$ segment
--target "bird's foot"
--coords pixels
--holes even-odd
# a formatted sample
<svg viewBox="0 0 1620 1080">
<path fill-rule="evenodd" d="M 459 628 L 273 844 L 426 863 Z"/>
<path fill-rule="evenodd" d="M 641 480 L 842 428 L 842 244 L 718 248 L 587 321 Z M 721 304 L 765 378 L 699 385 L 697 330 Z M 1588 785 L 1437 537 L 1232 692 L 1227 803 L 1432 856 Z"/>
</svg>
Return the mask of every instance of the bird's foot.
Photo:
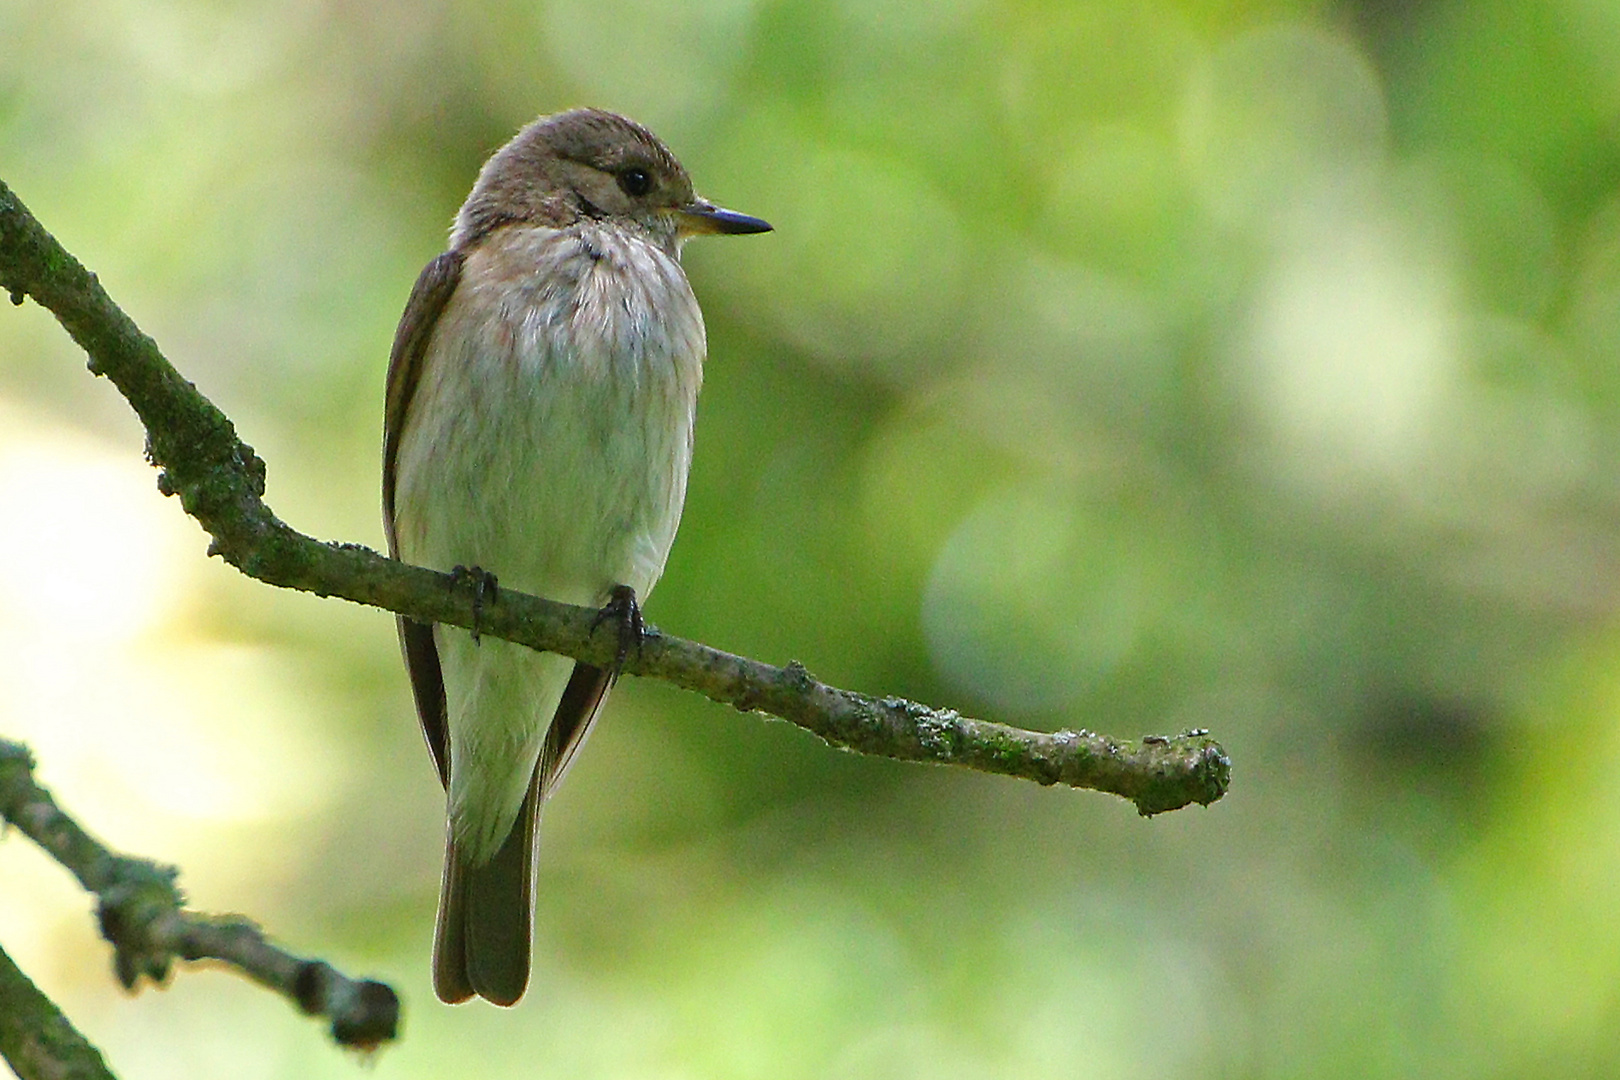
<svg viewBox="0 0 1620 1080">
<path fill-rule="evenodd" d="M 617 624 L 618 634 L 618 644 L 615 661 L 611 674 L 612 679 L 616 680 L 633 646 L 639 661 L 644 640 L 647 636 L 647 630 L 634 589 L 627 585 L 620 584 L 613 587 L 608 603 L 600 609 L 592 623 L 592 634 L 602 624 L 611 620 Z"/>
<path fill-rule="evenodd" d="M 498 601 L 499 593 L 496 575 L 477 566 L 470 567 L 457 565 L 450 572 L 452 587 L 470 586 L 472 590 L 472 625 L 470 629 L 472 639 L 475 645 L 480 644 L 480 624 L 485 603 L 493 604 Z"/>
</svg>

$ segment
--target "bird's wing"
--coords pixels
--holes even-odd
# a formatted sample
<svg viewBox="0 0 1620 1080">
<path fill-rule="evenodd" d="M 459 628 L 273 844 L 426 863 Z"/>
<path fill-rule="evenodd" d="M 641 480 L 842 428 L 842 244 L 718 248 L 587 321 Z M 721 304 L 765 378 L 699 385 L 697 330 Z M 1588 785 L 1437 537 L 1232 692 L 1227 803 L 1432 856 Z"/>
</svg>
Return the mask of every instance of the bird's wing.
<svg viewBox="0 0 1620 1080">
<path fill-rule="evenodd" d="M 397 455 L 403 427 L 423 368 L 429 342 L 439 318 L 460 281 L 464 258 L 459 251 L 447 251 L 430 262 L 419 275 L 400 321 L 392 348 L 386 382 L 383 479 L 384 524 L 391 556 L 398 558 L 395 512 Z M 450 766 L 445 688 L 431 624 L 419 623 L 401 616 L 396 620 L 423 731 L 442 783 L 447 786 Z"/>
<path fill-rule="evenodd" d="M 536 779 L 544 797 L 554 790 L 592 726 L 603 702 L 616 677 L 615 672 L 577 662 L 548 730 L 537 767 Z"/>
</svg>

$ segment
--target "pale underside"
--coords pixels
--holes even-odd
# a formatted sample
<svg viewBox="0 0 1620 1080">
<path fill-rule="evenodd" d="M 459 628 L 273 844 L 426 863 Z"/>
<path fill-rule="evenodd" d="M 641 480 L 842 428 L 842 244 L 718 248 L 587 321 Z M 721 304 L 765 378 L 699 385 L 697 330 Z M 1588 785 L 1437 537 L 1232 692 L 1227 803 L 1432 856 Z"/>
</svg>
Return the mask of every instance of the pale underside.
<svg viewBox="0 0 1620 1080">
<path fill-rule="evenodd" d="M 501 586 L 581 605 L 600 606 L 616 584 L 630 585 L 644 599 L 662 573 L 683 505 L 705 341 L 700 311 L 676 258 L 650 242 L 590 221 L 561 230 L 535 226 L 506 226 L 468 250 L 459 285 L 438 319 L 400 437 L 396 459 L 395 526 L 400 559 L 439 570 L 477 566 L 497 575 Z M 575 662 L 487 637 L 475 645 L 466 631 L 438 625 L 434 631 L 446 692 L 450 757 L 448 806 L 451 835 L 475 864 L 491 857 L 505 838 L 524 798 L 548 727 Z"/>
</svg>

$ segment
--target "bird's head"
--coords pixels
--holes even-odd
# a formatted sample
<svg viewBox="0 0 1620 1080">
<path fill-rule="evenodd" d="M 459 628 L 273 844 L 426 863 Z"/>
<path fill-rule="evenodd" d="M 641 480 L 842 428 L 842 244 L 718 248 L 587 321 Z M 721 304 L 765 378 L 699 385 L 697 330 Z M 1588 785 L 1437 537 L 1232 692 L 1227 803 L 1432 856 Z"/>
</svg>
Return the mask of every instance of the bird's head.
<svg viewBox="0 0 1620 1080">
<path fill-rule="evenodd" d="M 686 170 L 662 142 L 646 128 L 622 116 L 595 109 L 577 109 L 541 118 L 526 127 L 487 162 L 457 218 L 452 247 L 465 247 L 505 224 L 526 223 L 565 228 L 587 219 L 645 231 L 653 241 L 673 252 L 690 236 L 706 234 L 739 234 L 769 231 L 772 227 L 761 219 L 724 209 L 696 195 Z"/>
</svg>

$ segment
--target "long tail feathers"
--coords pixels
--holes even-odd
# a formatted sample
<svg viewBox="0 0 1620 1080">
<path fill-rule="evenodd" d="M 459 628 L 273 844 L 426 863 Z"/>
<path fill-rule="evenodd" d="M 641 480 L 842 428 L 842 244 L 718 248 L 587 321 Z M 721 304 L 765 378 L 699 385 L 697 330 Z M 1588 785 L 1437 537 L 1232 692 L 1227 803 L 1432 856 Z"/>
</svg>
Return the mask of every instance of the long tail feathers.
<svg viewBox="0 0 1620 1080">
<path fill-rule="evenodd" d="M 448 839 L 433 957 L 434 990 L 445 1003 L 460 1003 L 475 993 L 498 1005 L 513 1006 L 525 992 L 529 975 L 532 931 L 535 836 L 541 797 L 538 767 L 512 830 L 494 857 L 483 865 L 471 865 L 461 855 L 453 838 Z"/>
<path fill-rule="evenodd" d="M 579 663 L 575 668 L 549 728 L 526 796 L 508 836 L 492 860 L 476 866 L 463 857 L 452 835 L 447 843 L 433 958 L 433 978 L 436 994 L 446 1003 L 457 1004 L 476 994 L 502 1007 L 517 1003 L 525 991 L 529 975 L 534 900 L 533 879 L 539 813 L 546 794 L 555 787 L 592 724 L 613 681 L 612 672 Z"/>
</svg>

